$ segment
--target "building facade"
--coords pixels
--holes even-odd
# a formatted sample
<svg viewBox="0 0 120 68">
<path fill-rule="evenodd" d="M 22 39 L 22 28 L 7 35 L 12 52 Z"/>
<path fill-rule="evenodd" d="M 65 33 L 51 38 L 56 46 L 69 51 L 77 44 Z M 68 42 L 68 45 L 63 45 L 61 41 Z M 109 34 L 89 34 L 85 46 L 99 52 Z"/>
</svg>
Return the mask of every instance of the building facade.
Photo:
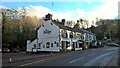
<svg viewBox="0 0 120 68">
<path fill-rule="evenodd" d="M 46 16 L 45 23 L 41 25 L 40 29 L 39 27 L 37 34 L 38 33 L 37 39 L 36 39 L 32 42 L 31 43 L 29 39 L 27 42 L 27 52 L 35 52 L 42 51 L 57 52 L 71 50 L 77 50 L 88 49 L 90 45 L 90 43 L 94 40 L 96 40 L 96 36 L 92 33 L 82 29 L 76 27 L 72 28 L 64 25 L 65 24 L 65 20 L 62 20 L 62 22 L 58 22 L 52 21 L 52 16 L 53 15 L 49 14 L 47 15 Z"/>
</svg>

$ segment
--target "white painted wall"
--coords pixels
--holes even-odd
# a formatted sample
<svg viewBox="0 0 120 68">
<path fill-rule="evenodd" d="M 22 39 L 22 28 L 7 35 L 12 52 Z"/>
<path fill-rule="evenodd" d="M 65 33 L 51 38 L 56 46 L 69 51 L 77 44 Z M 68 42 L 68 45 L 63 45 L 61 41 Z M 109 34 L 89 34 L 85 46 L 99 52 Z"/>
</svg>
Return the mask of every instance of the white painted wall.
<svg viewBox="0 0 120 68">
<path fill-rule="evenodd" d="M 51 22 L 51 20 L 49 20 L 47 21 L 43 24 L 44 25 L 44 27 L 42 25 L 41 28 L 38 30 L 38 44 L 41 43 L 41 49 L 39 49 L 39 51 L 54 51 L 54 52 L 59 52 L 60 51 L 60 46 L 59 46 L 59 31 L 61 30 L 59 28 L 58 26 L 56 26 L 53 22 Z M 52 32 L 50 34 L 44 34 L 45 29 L 48 30 Z M 50 42 L 50 48 L 46 48 L 46 42 Z M 51 47 L 51 43 L 53 43 L 53 47 Z M 58 47 L 57 47 L 57 43 L 58 43 Z M 51 25 L 51 23 L 54 25 Z M 56 41 L 56 44 L 55 44 L 55 41 Z M 39 46 L 39 45 L 38 46 Z"/>
<path fill-rule="evenodd" d="M 47 51 L 60 52 L 60 47 L 63 45 L 60 45 L 61 41 L 65 41 L 71 42 L 71 38 L 69 37 L 71 32 L 71 31 L 66 30 L 67 34 L 68 34 L 68 38 L 62 38 L 62 37 L 61 35 L 61 40 L 60 39 L 59 35 L 60 36 L 59 34 L 62 34 L 60 32 L 60 28 L 56 25 L 50 20 L 47 21 L 43 24 L 44 25 L 39 28 L 37 34 L 38 32 L 37 36 L 38 34 L 37 38 L 37 39 L 36 39 L 32 42 L 28 42 L 27 46 L 27 50 L 28 52 L 32 52 L 33 51 L 33 47 L 36 52 L 39 51 Z M 91 35 L 91 37 L 88 35 L 88 37 L 86 33 L 80 34 L 82 33 L 77 33 L 80 35 L 78 36 L 77 34 L 76 38 L 74 38 L 73 37 L 72 42 L 77 42 L 77 47 L 75 49 L 75 50 L 79 50 L 81 48 L 78 48 L 79 47 L 79 43 L 78 40 L 82 39 L 82 36 L 84 41 L 88 40 L 86 39 L 91 40 L 87 38 L 91 38 L 92 39 L 92 40 L 96 38 L 97 37 L 95 37 Z M 49 42 L 50 43 L 49 48 L 46 48 L 46 43 Z M 43 31 L 48 30 L 48 33 L 46 34 L 43 33 L 45 32 Z M 65 49 L 66 48 L 66 44 L 65 42 L 63 46 L 65 46 L 63 48 Z M 34 48 L 34 44 L 36 44 L 36 48 Z M 53 47 L 51 47 L 51 42 L 53 45 Z M 36 40 L 38 39 L 38 41 Z"/>
<path fill-rule="evenodd" d="M 32 42 L 31 43 L 28 39 L 27 44 L 27 52 L 33 52 L 32 49 L 36 49 L 37 52 L 37 39 L 36 39 Z M 34 43 L 36 46 L 36 48 L 34 48 Z"/>
</svg>

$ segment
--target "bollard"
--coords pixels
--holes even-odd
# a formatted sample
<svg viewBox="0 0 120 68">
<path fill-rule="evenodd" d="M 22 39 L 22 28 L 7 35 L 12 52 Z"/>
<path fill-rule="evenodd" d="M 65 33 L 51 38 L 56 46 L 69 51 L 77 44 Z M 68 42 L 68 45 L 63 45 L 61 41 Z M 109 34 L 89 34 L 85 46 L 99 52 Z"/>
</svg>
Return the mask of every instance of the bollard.
<svg viewBox="0 0 120 68">
<path fill-rule="evenodd" d="M 9 61 L 9 63 L 12 63 L 12 58 L 10 58 Z"/>
<path fill-rule="evenodd" d="M 52 51 L 51 54 L 52 56 Z"/>
</svg>

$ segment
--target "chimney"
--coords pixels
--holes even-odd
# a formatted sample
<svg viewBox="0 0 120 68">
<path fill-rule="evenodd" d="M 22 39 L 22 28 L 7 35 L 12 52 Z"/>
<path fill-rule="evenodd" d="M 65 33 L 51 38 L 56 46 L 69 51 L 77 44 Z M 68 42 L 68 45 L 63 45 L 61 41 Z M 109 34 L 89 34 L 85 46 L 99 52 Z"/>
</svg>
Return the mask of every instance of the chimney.
<svg viewBox="0 0 120 68">
<path fill-rule="evenodd" d="M 65 27 L 65 19 L 62 19 L 62 23 Z"/>
<path fill-rule="evenodd" d="M 45 16 L 46 20 L 52 20 L 52 14 L 49 14 L 49 13 Z"/>
</svg>

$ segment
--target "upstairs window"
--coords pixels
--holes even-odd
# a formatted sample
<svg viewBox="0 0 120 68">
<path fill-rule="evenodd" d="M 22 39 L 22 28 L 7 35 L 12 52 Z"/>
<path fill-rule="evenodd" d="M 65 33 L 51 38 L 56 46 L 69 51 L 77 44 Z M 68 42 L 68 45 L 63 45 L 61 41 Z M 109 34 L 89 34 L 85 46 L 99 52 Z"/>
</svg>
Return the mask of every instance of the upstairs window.
<svg viewBox="0 0 120 68">
<path fill-rule="evenodd" d="M 63 38 L 68 38 L 68 33 L 66 31 L 63 35 Z"/>
<path fill-rule="evenodd" d="M 72 31 L 69 35 L 70 38 L 73 38 L 73 34 Z"/>
<path fill-rule="evenodd" d="M 43 27 L 45 26 L 43 25 L 42 25 Z"/>
<path fill-rule="evenodd" d="M 56 44 L 56 41 L 53 43 Z"/>
</svg>

